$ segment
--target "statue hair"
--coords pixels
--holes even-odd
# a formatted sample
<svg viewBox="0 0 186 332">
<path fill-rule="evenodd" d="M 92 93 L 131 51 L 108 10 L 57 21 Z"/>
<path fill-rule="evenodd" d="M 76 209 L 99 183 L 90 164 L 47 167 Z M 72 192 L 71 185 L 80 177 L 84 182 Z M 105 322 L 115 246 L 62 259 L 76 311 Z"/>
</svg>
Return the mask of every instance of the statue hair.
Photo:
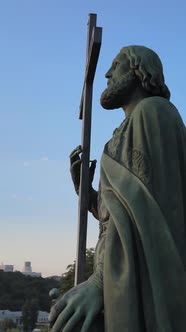
<svg viewBox="0 0 186 332">
<path fill-rule="evenodd" d="M 130 68 L 133 69 L 136 75 L 140 80 L 143 87 L 146 91 L 150 93 L 154 96 L 160 96 L 165 98 L 169 100 L 170 98 L 170 92 L 168 88 L 165 83 L 163 72 L 163 67 L 161 61 L 159 57 L 155 52 L 148 48 L 143 46 L 132 45 L 132 46 L 123 47 L 120 52 L 126 55 L 130 63 Z"/>
</svg>

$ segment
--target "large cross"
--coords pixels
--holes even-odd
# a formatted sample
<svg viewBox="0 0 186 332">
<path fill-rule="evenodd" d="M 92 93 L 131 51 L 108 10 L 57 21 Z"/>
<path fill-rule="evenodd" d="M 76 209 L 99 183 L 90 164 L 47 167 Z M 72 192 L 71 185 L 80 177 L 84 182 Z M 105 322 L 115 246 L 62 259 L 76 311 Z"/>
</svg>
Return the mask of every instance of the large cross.
<svg viewBox="0 0 186 332">
<path fill-rule="evenodd" d="M 85 76 L 80 106 L 80 113 L 79 117 L 82 121 L 82 142 L 81 144 L 83 152 L 82 153 L 82 159 L 80 181 L 79 203 L 78 220 L 78 230 L 77 253 L 76 261 L 75 284 L 76 285 L 84 281 L 85 279 L 86 246 L 87 230 L 87 221 L 89 198 L 89 171 L 90 149 L 91 127 L 92 98 L 93 88 L 93 82 L 100 50 L 101 44 L 102 32 L 102 28 L 96 26 L 96 14 L 89 14 L 87 40 L 86 63 Z"/>
</svg>

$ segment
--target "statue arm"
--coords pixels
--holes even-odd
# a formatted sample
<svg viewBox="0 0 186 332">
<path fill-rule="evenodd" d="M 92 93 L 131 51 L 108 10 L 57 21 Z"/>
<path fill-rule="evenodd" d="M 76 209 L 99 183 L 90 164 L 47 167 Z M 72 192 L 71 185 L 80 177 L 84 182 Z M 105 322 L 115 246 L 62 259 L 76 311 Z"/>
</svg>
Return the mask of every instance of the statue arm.
<svg viewBox="0 0 186 332">
<path fill-rule="evenodd" d="M 89 212 L 91 212 L 96 219 L 99 220 L 98 211 L 98 206 L 97 202 L 98 196 L 98 192 L 91 187 L 91 188 L 89 192 Z"/>
<path fill-rule="evenodd" d="M 89 278 L 92 282 L 96 284 L 98 288 L 102 290 L 103 293 L 103 276 L 104 262 L 105 244 L 106 232 L 102 232 L 99 237 L 96 247 L 94 259 L 94 272 L 90 278 Z"/>
<path fill-rule="evenodd" d="M 71 176 L 74 186 L 76 192 L 79 196 L 80 180 L 81 157 L 80 156 L 82 152 L 82 148 L 83 147 L 79 146 L 74 149 L 70 155 L 70 168 Z M 96 219 L 98 219 L 97 196 L 98 194 L 96 190 L 93 189 L 92 184 L 94 176 L 96 165 L 97 160 L 92 160 L 91 163 L 89 170 L 89 204 L 88 209 L 93 215 Z"/>
</svg>

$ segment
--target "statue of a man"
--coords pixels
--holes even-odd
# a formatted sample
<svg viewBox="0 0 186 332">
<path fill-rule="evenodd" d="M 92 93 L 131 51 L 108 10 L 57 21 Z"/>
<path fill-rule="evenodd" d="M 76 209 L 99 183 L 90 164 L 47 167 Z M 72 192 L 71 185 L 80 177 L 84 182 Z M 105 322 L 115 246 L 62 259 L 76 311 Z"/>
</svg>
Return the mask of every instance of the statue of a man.
<svg viewBox="0 0 186 332">
<path fill-rule="evenodd" d="M 142 46 L 123 47 L 114 60 L 111 67 L 106 74 L 108 81 L 108 86 L 101 96 L 101 105 L 106 109 L 123 108 L 126 117 L 119 127 L 115 130 L 111 139 L 105 146 L 101 161 L 100 183 L 98 192 L 93 189 L 90 182 L 90 210 L 99 221 L 101 231 L 96 249 L 94 274 L 85 282 L 74 288 L 58 300 L 51 310 L 50 317 L 53 332 L 61 331 L 65 332 L 76 331 L 78 321 L 82 322 L 80 332 L 93 331 L 93 326 L 99 314 L 104 315 L 104 327 L 100 320 L 94 331 L 121 332 L 186 332 L 186 136 L 185 127 L 175 106 L 169 101 L 170 93 L 164 81 L 163 69 L 159 57 L 151 50 Z M 79 188 L 79 171 L 81 147 L 78 147 L 71 155 L 71 170 L 74 183 L 77 193 Z M 95 166 L 93 162 L 90 169 L 92 183 Z"/>
</svg>

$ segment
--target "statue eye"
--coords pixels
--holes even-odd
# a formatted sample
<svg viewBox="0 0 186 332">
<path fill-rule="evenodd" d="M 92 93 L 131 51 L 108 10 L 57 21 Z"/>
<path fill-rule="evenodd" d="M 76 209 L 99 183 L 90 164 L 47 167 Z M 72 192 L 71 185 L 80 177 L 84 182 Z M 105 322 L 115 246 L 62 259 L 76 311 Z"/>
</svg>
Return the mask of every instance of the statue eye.
<svg viewBox="0 0 186 332">
<path fill-rule="evenodd" d="M 116 60 L 113 64 L 113 67 L 114 69 L 118 66 L 119 62 L 117 61 Z"/>
</svg>

